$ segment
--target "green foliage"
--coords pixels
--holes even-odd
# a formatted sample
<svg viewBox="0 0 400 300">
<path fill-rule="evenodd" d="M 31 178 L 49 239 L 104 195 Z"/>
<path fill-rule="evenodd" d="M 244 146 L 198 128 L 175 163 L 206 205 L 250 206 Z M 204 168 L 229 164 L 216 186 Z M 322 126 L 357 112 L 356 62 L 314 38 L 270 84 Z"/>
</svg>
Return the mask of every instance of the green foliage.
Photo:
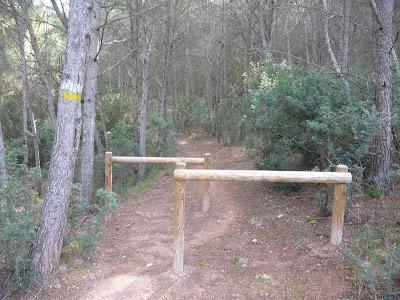
<svg viewBox="0 0 400 300">
<path fill-rule="evenodd" d="M 358 286 L 359 296 L 364 299 L 368 297 L 371 299 L 397 299 L 400 295 L 400 230 L 397 225 L 369 225 L 355 234 L 353 247 L 348 251 L 348 256 L 355 271 L 354 282 Z"/>
<path fill-rule="evenodd" d="M 36 225 L 31 211 L 27 211 L 21 207 L 9 207 L 0 209 L 0 253 L 5 259 L 5 268 L 11 275 L 8 289 L 12 290 L 17 289 L 25 289 L 29 288 L 34 279 L 34 273 L 30 261 L 26 258 L 31 244 L 35 240 L 36 234 Z"/>
<path fill-rule="evenodd" d="M 173 106 L 175 115 L 174 117 L 177 130 L 183 133 L 188 134 L 193 132 L 203 134 L 209 132 L 211 124 L 211 118 L 212 118 L 207 101 L 201 98 L 197 98 L 193 99 L 180 96 L 173 100 Z"/>
<path fill-rule="evenodd" d="M 370 185 L 372 186 L 369 186 L 366 192 L 367 195 L 372 198 L 379 198 L 381 195 L 380 191 L 376 186 Z"/>
<path fill-rule="evenodd" d="M 107 131 L 113 129 L 117 123 L 124 122 L 129 123 L 131 117 L 130 112 L 131 112 L 129 99 L 118 90 L 114 88 L 110 85 L 107 85 L 101 93 L 96 105 L 97 125 L 98 123 L 102 127 L 104 126 Z M 130 135 L 133 136 L 133 131 Z"/>
<path fill-rule="evenodd" d="M 133 124 L 122 121 L 117 121 L 113 126 L 111 130 L 107 133 L 107 137 L 109 149 L 111 151 L 116 155 L 123 156 L 138 156 L 138 145 L 134 142 L 133 129 L 134 131 Z"/>
<path fill-rule="evenodd" d="M 103 218 L 108 212 L 117 210 L 117 199 L 115 193 L 99 189 L 96 193 L 96 198 L 93 204 L 91 205 L 85 201 L 79 184 L 74 184 L 71 197 L 70 209 L 68 217 L 68 222 L 69 228 L 68 235 L 65 242 L 67 246 L 64 250 L 63 255 L 63 260 L 68 260 L 73 255 L 77 255 L 87 259 L 91 259 L 92 250 L 96 243 L 97 238 L 101 231 Z"/>
<path fill-rule="evenodd" d="M 253 65 L 253 72 L 249 75 L 245 75 L 245 82 L 249 89 L 247 126 L 249 129 L 246 141 L 247 145 L 258 150 L 263 155 L 258 167 L 272 169 L 288 170 L 311 169 L 317 165 L 322 169 L 339 163 L 343 163 L 357 169 L 363 169 L 366 165 L 374 130 L 375 118 L 371 103 L 366 100 L 355 98 L 347 99 L 340 81 L 307 67 L 298 67 L 290 68 L 283 63 L 278 64 L 269 58 L 264 65 Z"/>
<path fill-rule="evenodd" d="M 173 156 L 176 152 L 177 140 L 178 136 L 172 123 L 172 122 L 161 117 L 156 113 L 150 112 L 148 116 L 148 126 L 146 142 L 147 154 L 154 156 Z"/>
<path fill-rule="evenodd" d="M 245 136 L 246 124 L 248 110 L 247 109 L 247 103 L 245 100 L 238 98 L 232 99 L 225 99 L 220 102 L 218 108 L 215 118 L 215 132 L 218 138 L 221 139 L 224 144 L 229 144 L 232 142 L 243 140 Z"/>
</svg>

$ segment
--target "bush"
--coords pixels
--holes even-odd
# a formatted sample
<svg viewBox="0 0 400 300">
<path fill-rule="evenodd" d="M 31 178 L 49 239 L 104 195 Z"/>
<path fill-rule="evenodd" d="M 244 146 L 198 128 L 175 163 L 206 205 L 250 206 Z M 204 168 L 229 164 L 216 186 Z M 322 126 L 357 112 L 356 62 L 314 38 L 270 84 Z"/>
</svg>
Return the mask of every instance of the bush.
<svg viewBox="0 0 400 300">
<path fill-rule="evenodd" d="M 212 117 L 209 108 L 207 101 L 201 98 L 191 99 L 190 97 L 189 99 L 180 96 L 174 99 L 173 102 L 175 124 L 178 131 L 186 134 L 197 133 L 202 135 L 210 131 Z"/>
<path fill-rule="evenodd" d="M 307 67 L 298 67 L 290 68 L 283 63 L 278 64 L 269 58 L 264 65 L 253 65 L 253 72 L 249 75 L 245 75 L 245 81 L 249 89 L 248 106 L 249 114 L 246 125 L 249 129 L 246 141 L 247 145 L 258 150 L 262 157 L 257 167 L 271 169 L 290 170 L 311 169 L 318 165 L 321 170 L 340 163 L 349 165 L 361 175 L 368 162 L 368 155 L 374 133 L 375 116 L 372 105 L 369 101 L 357 98 L 347 99 L 340 81 Z"/>
<path fill-rule="evenodd" d="M 155 156 L 174 156 L 176 153 L 177 147 L 177 140 L 178 136 L 172 123 L 172 122 L 161 117 L 157 114 L 151 111 L 148 116 L 148 125 L 146 143 L 146 147 L 148 155 Z"/>
<path fill-rule="evenodd" d="M 246 132 L 246 122 L 248 111 L 246 106 L 247 102 L 245 100 L 238 98 L 232 99 L 225 99 L 220 102 L 218 108 L 215 118 L 215 133 L 217 136 L 219 141 L 222 141 L 226 145 L 235 142 L 243 140 L 245 136 Z"/>
<path fill-rule="evenodd" d="M 71 197 L 70 209 L 68 217 L 68 234 L 64 243 L 66 246 L 63 252 L 63 259 L 68 260 L 71 255 L 77 255 L 87 259 L 91 258 L 92 251 L 96 243 L 97 238 L 101 231 L 103 218 L 108 212 L 117 210 L 117 199 L 115 193 L 99 189 L 96 193 L 96 198 L 94 202 L 91 206 L 83 199 L 81 187 L 79 184 L 74 184 Z M 89 209 L 92 213 L 92 215 L 88 215 Z"/>
</svg>

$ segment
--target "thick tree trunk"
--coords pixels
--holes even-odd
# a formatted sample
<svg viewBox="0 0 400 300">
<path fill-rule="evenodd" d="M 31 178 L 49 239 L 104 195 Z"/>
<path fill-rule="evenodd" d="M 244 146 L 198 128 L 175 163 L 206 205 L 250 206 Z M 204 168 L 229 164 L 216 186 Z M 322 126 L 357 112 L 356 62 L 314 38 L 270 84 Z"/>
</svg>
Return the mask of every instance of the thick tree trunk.
<svg viewBox="0 0 400 300">
<path fill-rule="evenodd" d="M 63 244 L 64 235 L 66 227 L 68 209 L 76 158 L 78 152 L 81 129 L 81 96 L 86 67 L 88 51 L 90 42 L 89 35 L 89 22 L 94 0 L 70 0 L 68 35 L 68 40 L 64 63 L 61 85 L 59 93 L 57 123 L 56 134 L 49 169 L 48 191 L 44 200 L 42 214 L 38 231 L 38 237 L 31 250 L 30 257 L 35 270 L 38 282 L 42 282 L 47 279 L 53 270 L 58 264 Z"/>
<path fill-rule="evenodd" d="M 7 182 L 7 174 L 5 156 L 5 150 L 3 134 L 1 125 L 1 121 L 0 124 L 0 190 Z"/>
<path fill-rule="evenodd" d="M 146 157 L 146 137 L 147 115 L 148 100 L 149 80 L 149 76 L 150 42 L 149 37 L 147 31 L 145 34 L 145 39 L 143 47 L 143 64 L 142 87 L 142 92 L 140 112 L 140 117 L 139 140 L 139 153 L 141 157 Z M 144 181 L 145 176 L 146 168 L 145 164 L 139 164 L 139 179 Z"/>
<path fill-rule="evenodd" d="M 391 117 L 392 95 L 391 53 L 393 42 L 392 26 L 393 26 L 392 14 L 394 7 L 394 0 L 380 0 L 378 1 L 370 0 L 371 6 L 375 14 L 376 20 L 376 30 L 375 34 L 376 42 L 375 75 L 375 103 L 378 119 L 377 133 L 374 142 L 374 154 L 372 158 L 372 163 L 370 175 L 373 181 L 380 190 L 382 194 L 388 194 L 392 187 L 390 175 L 392 144 Z"/>
<path fill-rule="evenodd" d="M 332 49 L 330 40 L 329 31 L 328 12 L 327 1 L 325 0 L 321 0 L 324 14 L 324 20 L 323 24 L 324 32 L 324 36 L 325 42 L 331 63 L 335 73 L 336 73 L 337 77 L 342 81 L 348 99 L 350 100 L 351 96 L 350 92 L 350 88 L 349 84 L 347 80 L 343 74 L 341 69 L 338 63 L 334 53 Z"/>
<path fill-rule="evenodd" d="M 101 16 L 101 9 L 98 0 L 94 0 L 93 2 L 90 24 L 90 42 L 88 62 L 86 74 L 86 78 L 84 90 L 84 109 L 82 135 L 81 160 L 81 183 L 84 200 L 89 206 L 91 202 L 93 190 L 93 176 L 94 154 L 94 139 L 96 127 L 95 121 L 96 113 L 96 103 L 98 92 L 97 84 L 98 70 L 98 53 L 99 35 Z"/>
</svg>

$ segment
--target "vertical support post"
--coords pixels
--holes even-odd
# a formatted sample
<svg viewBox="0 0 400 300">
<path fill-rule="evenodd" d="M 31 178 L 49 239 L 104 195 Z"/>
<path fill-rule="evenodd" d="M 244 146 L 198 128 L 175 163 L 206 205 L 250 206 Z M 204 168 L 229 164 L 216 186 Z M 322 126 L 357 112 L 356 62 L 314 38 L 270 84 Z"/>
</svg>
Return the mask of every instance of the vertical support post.
<svg viewBox="0 0 400 300">
<path fill-rule="evenodd" d="M 105 190 L 111 192 L 112 190 L 112 152 L 106 152 L 105 155 Z"/>
<path fill-rule="evenodd" d="M 206 213 L 209 209 L 210 195 L 209 188 L 210 182 L 208 181 L 204 181 L 203 186 L 203 191 L 204 195 L 203 196 L 203 200 L 202 211 Z M 204 162 L 203 169 L 209 169 L 210 161 L 210 153 L 205 153 L 204 156 Z"/>
<path fill-rule="evenodd" d="M 183 180 L 179 180 L 175 179 L 175 216 L 174 239 L 174 252 L 173 271 L 177 276 L 183 272 L 184 250 L 184 235 L 185 213 L 185 196 L 186 182 Z M 186 163 L 182 162 L 178 162 L 176 165 L 176 169 L 186 169 Z"/>
<path fill-rule="evenodd" d="M 338 246 L 341 244 L 342 240 L 343 229 L 346 200 L 346 183 L 341 183 L 339 184 L 335 184 L 334 198 L 332 218 L 331 234 L 330 241 L 332 245 Z M 348 172 L 348 167 L 344 165 L 338 165 L 336 168 L 336 172 Z"/>
</svg>

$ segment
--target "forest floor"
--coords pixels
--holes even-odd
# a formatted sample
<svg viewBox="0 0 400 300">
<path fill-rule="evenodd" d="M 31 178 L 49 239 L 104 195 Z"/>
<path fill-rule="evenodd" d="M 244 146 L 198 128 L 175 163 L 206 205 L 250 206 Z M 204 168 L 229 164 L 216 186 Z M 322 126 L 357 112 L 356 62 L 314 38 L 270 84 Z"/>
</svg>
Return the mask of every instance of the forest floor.
<svg viewBox="0 0 400 300">
<path fill-rule="evenodd" d="M 320 218 L 314 203 L 315 186 L 306 186 L 298 192 L 284 195 L 276 190 L 273 185 L 262 183 L 236 182 L 212 182 L 210 186 L 211 196 L 211 207 L 208 214 L 202 213 L 202 182 L 188 182 L 187 187 L 185 242 L 185 270 L 182 276 L 174 277 L 171 272 L 173 253 L 174 182 L 172 173 L 168 172 L 156 180 L 150 189 L 139 196 L 121 203 L 118 211 L 107 216 L 92 259 L 88 262 L 79 262 L 72 265 L 62 265 L 49 287 L 36 294 L 35 299 L 239 299 L 351 299 L 351 272 L 342 248 L 336 248 L 329 245 L 330 218 Z M 211 168 L 226 169 L 251 169 L 254 165 L 254 158 L 240 146 L 224 147 L 211 140 L 190 141 L 180 141 L 180 156 L 201 157 L 207 152 L 211 153 Z M 344 243 L 349 241 L 352 226 L 345 224 Z"/>
</svg>

